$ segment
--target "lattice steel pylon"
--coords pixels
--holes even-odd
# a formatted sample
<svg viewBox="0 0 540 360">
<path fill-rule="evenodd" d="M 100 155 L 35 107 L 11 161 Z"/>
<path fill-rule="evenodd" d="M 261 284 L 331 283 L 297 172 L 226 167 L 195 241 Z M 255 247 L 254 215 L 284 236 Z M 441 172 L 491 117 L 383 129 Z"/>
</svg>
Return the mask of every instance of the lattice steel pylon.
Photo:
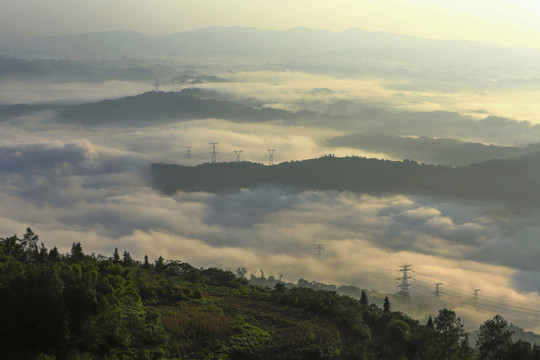
<svg viewBox="0 0 540 360">
<path fill-rule="evenodd" d="M 438 283 L 434 284 L 435 286 L 435 291 L 433 293 L 437 298 L 441 296 L 442 292 L 441 285 L 442 287 L 443 283 Z"/>
<path fill-rule="evenodd" d="M 211 157 L 211 163 L 216 163 L 217 155 L 217 150 L 216 146 L 219 144 L 216 142 L 212 142 L 208 144 L 212 145 L 211 146 L 211 153 L 210 151 Z"/>
<path fill-rule="evenodd" d="M 322 251 L 326 250 L 325 249 L 324 244 L 316 244 L 314 248 L 316 251 L 315 256 L 320 257 L 322 255 Z"/>
<path fill-rule="evenodd" d="M 271 166 L 273 165 L 273 158 L 275 150 L 276 149 L 267 149 L 267 151 L 269 155 L 268 165 Z"/>
<path fill-rule="evenodd" d="M 234 150 L 234 151 L 236 158 L 236 162 L 240 162 L 240 157 L 242 153 L 242 150 Z"/>
<path fill-rule="evenodd" d="M 414 279 L 410 276 L 408 276 L 408 271 L 413 271 L 409 268 L 412 267 L 412 263 L 408 265 L 402 265 L 398 267 L 403 268 L 398 271 L 403 272 L 402 276 L 396 279 L 397 280 L 401 280 L 401 284 L 397 286 L 402 290 L 400 291 L 408 294 L 410 285 L 408 279 Z"/>
</svg>

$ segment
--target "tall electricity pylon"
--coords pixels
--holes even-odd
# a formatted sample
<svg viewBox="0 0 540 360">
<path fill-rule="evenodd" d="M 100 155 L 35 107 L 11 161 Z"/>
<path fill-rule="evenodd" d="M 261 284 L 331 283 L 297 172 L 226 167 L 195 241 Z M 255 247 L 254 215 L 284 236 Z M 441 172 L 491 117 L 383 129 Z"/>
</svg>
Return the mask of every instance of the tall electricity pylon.
<svg viewBox="0 0 540 360">
<path fill-rule="evenodd" d="M 402 290 L 400 291 L 408 294 L 409 292 L 409 287 L 411 286 L 408 281 L 409 279 L 413 279 L 412 277 L 408 276 L 408 271 L 413 271 L 409 268 L 413 265 L 411 264 L 407 265 L 402 265 L 398 267 L 402 268 L 402 269 L 398 271 L 403 272 L 403 273 L 402 277 L 397 278 L 396 280 L 401 280 L 401 284 L 397 286 Z"/>
</svg>

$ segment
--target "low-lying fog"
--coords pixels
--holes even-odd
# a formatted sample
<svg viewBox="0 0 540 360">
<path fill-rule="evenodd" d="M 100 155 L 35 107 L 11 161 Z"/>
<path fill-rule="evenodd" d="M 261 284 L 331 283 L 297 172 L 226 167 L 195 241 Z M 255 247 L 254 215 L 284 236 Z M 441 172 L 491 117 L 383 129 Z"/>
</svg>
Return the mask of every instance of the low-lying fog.
<svg viewBox="0 0 540 360">
<path fill-rule="evenodd" d="M 313 110 L 302 121 L 238 122 L 217 118 L 133 124 L 116 124 L 87 126 L 57 121 L 57 113 L 51 109 L 0 120 L 0 236 L 21 235 L 29 225 L 47 245 L 68 253 L 73 242 L 81 242 L 86 253 L 111 255 L 115 248 L 128 251 L 137 259 L 162 257 L 186 261 L 195 266 L 216 266 L 233 270 L 244 265 L 249 273 L 263 272 L 295 282 L 300 278 L 339 285 L 350 285 L 392 293 L 397 292 L 399 265 L 412 264 L 414 279 L 411 297 L 422 300 L 433 299 L 434 283 L 445 284 L 440 306 L 452 306 L 471 328 L 498 313 L 522 327 L 540 332 L 539 258 L 540 210 L 525 214 L 498 204 L 397 194 L 386 196 L 329 191 L 301 191 L 263 186 L 227 194 L 191 193 L 162 194 L 152 186 L 149 170 L 152 162 L 194 165 L 210 161 L 210 142 L 217 142 L 217 161 L 235 161 L 235 150 L 242 150 L 240 160 L 268 163 L 268 149 L 275 149 L 274 163 L 324 156 L 361 156 L 400 160 L 408 156 L 398 148 L 368 148 L 367 144 L 348 142 L 339 144 L 329 140 L 355 134 L 442 138 L 505 146 L 523 147 L 540 142 L 540 92 L 537 78 L 471 76 L 454 69 L 440 76 L 390 66 L 371 76 L 367 70 L 350 77 L 344 73 L 286 70 L 287 66 L 259 66 L 255 69 L 227 71 L 220 67 L 206 71 L 229 81 L 195 85 L 222 100 L 234 101 L 258 108 L 269 107 L 292 111 Z M 58 83 L 5 79 L 0 82 L 0 105 L 48 103 L 69 104 L 135 95 L 152 90 L 156 84 L 123 81 Z M 163 91 L 175 91 L 187 86 L 162 78 L 159 87 Z M 321 257 L 313 257 L 315 243 L 326 245 Z M 477 300 L 473 300 L 474 289 L 482 289 Z M 185 156 L 188 145 L 192 156 Z M 179 66 L 180 71 L 194 66 Z"/>
</svg>

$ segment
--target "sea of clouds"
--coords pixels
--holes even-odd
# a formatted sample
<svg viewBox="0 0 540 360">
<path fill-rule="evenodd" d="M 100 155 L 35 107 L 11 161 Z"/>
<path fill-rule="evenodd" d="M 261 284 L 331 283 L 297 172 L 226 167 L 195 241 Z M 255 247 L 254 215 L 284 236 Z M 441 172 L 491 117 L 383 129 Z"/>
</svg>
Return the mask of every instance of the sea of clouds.
<svg viewBox="0 0 540 360">
<path fill-rule="evenodd" d="M 202 192 L 163 194 L 152 184 L 151 163 L 199 164 L 210 160 L 210 142 L 218 142 L 217 161 L 235 161 L 234 150 L 242 150 L 241 160 L 268 163 L 267 149 L 276 149 L 274 163 L 311 158 L 331 153 L 337 156 L 355 155 L 396 160 L 384 153 L 371 153 L 351 148 L 329 148 L 324 140 L 346 134 L 346 127 L 318 122 L 315 127 L 278 121 L 270 123 L 237 123 L 216 118 L 154 124 L 85 126 L 56 122 L 56 112 L 49 110 L 0 121 L 0 237 L 23 234 L 27 226 L 31 226 L 48 248 L 56 246 L 63 253 L 69 252 L 73 242 L 81 242 L 85 252 L 110 256 L 115 249 L 129 251 L 135 259 L 164 257 L 186 261 L 197 267 L 217 266 L 234 271 L 237 267 L 246 266 L 249 275 L 263 269 L 266 274 L 296 282 L 299 278 L 394 293 L 397 289 L 400 265 L 413 264 L 411 296 L 422 301 L 433 300 L 434 283 L 443 283 L 444 294 L 435 305 L 452 306 L 471 328 L 498 313 L 523 327 L 540 332 L 539 258 L 540 212 L 522 213 L 499 204 L 471 202 L 461 199 L 433 198 L 401 194 L 360 194 L 348 192 L 300 190 L 263 186 L 225 194 L 215 194 Z M 203 85 L 207 90 L 218 91 L 233 100 L 295 111 L 318 106 L 327 110 L 325 103 L 362 100 L 346 109 L 335 108 L 336 115 L 356 115 L 351 108 L 392 104 L 399 110 L 455 110 L 464 117 L 480 108 L 488 110 L 475 113 L 483 116 L 505 108 L 504 115 L 533 118 L 537 107 L 518 107 L 518 92 L 483 92 L 472 97 L 470 92 L 420 92 L 393 86 L 379 79 L 341 79 L 284 71 L 266 72 L 224 74 L 234 83 Z M 142 84 L 114 82 L 90 84 L 5 83 L 0 83 L 0 102 L 4 104 L 56 102 L 69 103 L 138 94 L 151 86 Z M 536 103 L 538 91 L 531 91 L 521 98 L 522 105 Z M 529 129 L 528 124 L 507 122 L 518 135 Z M 315 244 L 325 244 L 325 250 L 320 257 L 313 256 Z M 186 146 L 191 146 L 192 157 L 186 158 Z M 481 288 L 479 299 L 475 300 L 473 290 Z"/>
<path fill-rule="evenodd" d="M 215 119 L 207 119 L 156 126 L 81 127 L 54 123 L 54 114 L 46 113 L 0 122 L 0 236 L 22 235 L 27 225 L 32 228 L 49 249 L 56 245 L 62 253 L 69 252 L 73 242 L 82 242 L 85 252 L 110 256 L 115 248 L 128 251 L 139 260 L 146 254 L 153 260 L 159 256 L 186 261 L 198 267 L 216 266 L 232 270 L 244 265 L 251 274 L 260 271 L 295 282 L 301 278 L 340 285 L 345 284 L 392 293 L 397 289 L 400 265 L 413 263 L 417 287 L 410 292 L 419 298 L 430 298 L 434 283 L 444 282 L 450 303 L 471 325 L 489 318 L 505 304 L 537 304 L 540 299 L 536 240 L 540 234 L 536 214 L 517 216 L 500 205 L 470 203 L 460 200 L 427 198 L 403 194 L 379 195 L 329 191 L 303 191 L 264 186 L 225 194 L 199 192 L 165 195 L 153 186 L 150 171 L 151 162 L 194 164 L 209 161 L 210 141 L 218 141 L 218 161 L 234 161 L 233 149 L 243 149 L 243 160 L 266 162 L 266 147 L 276 148 L 277 162 L 319 156 L 330 152 L 346 156 L 351 149 L 330 149 L 320 145 L 319 139 L 330 134 L 331 130 L 278 124 L 241 124 Z M 531 329 L 537 326 L 535 312 L 509 312 L 507 318 Z M 494 302 L 493 307 L 478 310 L 470 299 L 478 287 Z M 315 244 L 326 244 L 322 257 L 313 257 Z M 193 158 L 185 158 L 186 145 L 193 146 Z"/>
</svg>

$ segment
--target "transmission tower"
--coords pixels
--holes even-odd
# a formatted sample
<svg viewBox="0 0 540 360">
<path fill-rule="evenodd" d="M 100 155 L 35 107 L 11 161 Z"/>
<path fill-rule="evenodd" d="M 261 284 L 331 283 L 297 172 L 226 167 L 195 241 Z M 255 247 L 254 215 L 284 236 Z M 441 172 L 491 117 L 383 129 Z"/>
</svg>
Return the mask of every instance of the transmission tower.
<svg viewBox="0 0 540 360">
<path fill-rule="evenodd" d="M 240 162 L 240 157 L 242 153 L 242 150 L 234 150 L 234 151 L 236 158 L 236 162 Z"/>
<path fill-rule="evenodd" d="M 156 79 L 154 86 L 155 84 L 155 91 L 156 93 L 159 92 L 159 88 L 160 84 L 159 79 Z"/>
<path fill-rule="evenodd" d="M 315 256 L 320 257 L 322 255 L 322 251 L 326 250 L 325 249 L 324 244 L 316 244 L 314 248 L 316 251 Z"/>
<path fill-rule="evenodd" d="M 442 293 L 441 285 L 442 287 L 443 283 L 442 283 L 438 283 L 434 284 L 435 286 L 435 291 L 433 293 L 438 299 Z"/>
<path fill-rule="evenodd" d="M 402 277 L 397 278 L 396 280 L 401 280 L 401 284 L 397 286 L 402 290 L 400 291 L 408 294 L 409 292 L 408 290 L 410 285 L 408 281 L 410 279 L 414 279 L 410 276 L 408 276 L 408 271 L 413 271 L 409 268 L 413 265 L 411 264 L 407 265 L 402 265 L 398 267 L 403 268 L 399 272 L 404 272 L 403 273 Z"/>
<path fill-rule="evenodd" d="M 211 146 L 211 153 L 210 151 L 211 157 L 211 163 L 216 163 L 216 157 L 217 153 L 216 146 L 219 144 L 216 142 L 212 142 L 208 144 L 212 145 Z"/>
<path fill-rule="evenodd" d="M 187 158 L 191 158 L 192 153 L 191 150 L 192 146 L 185 146 L 186 150 L 186 156 Z"/>
<path fill-rule="evenodd" d="M 276 149 L 267 149 L 267 151 L 269 155 L 268 165 L 271 166 L 273 165 L 273 158 L 275 150 Z"/>
<path fill-rule="evenodd" d="M 482 289 L 477 289 L 473 290 L 474 292 L 474 300 L 477 300 L 478 298 L 478 292 L 482 291 L 480 290 Z"/>
</svg>

